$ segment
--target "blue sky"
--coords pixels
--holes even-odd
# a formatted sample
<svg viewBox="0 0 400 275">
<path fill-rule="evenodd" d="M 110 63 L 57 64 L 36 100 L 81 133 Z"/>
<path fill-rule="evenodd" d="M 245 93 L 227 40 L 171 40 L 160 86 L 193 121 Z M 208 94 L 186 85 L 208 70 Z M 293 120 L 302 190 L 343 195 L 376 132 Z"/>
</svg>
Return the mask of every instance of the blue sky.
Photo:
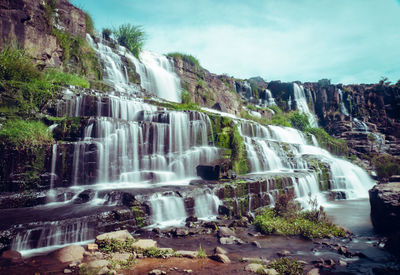
<svg viewBox="0 0 400 275">
<path fill-rule="evenodd" d="M 268 81 L 272 80 L 293 81 L 316 81 L 322 78 L 329 78 L 335 83 L 376 83 L 383 75 L 393 82 L 400 80 L 400 0 L 245 0 L 74 0 L 70 2 L 88 11 L 94 19 L 96 29 L 100 30 L 104 27 L 111 27 L 126 23 L 142 25 L 147 34 L 145 49 L 161 53 L 176 51 L 192 54 L 198 58 L 203 67 L 214 73 L 231 75 L 240 78 L 248 78 L 252 76 L 261 76 Z"/>
</svg>

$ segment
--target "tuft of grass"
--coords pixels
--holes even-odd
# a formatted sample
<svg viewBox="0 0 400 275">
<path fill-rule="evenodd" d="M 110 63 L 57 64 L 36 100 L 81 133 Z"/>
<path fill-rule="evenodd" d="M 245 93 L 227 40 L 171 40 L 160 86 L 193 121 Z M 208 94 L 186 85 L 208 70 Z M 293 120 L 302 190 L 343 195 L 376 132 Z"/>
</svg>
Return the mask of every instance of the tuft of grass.
<svg viewBox="0 0 400 275">
<path fill-rule="evenodd" d="M 195 57 L 193 55 L 181 53 L 179 52 L 171 52 L 173 53 L 168 53 L 167 56 L 183 60 L 185 62 L 197 68 L 201 68 L 199 60 Z"/>
<path fill-rule="evenodd" d="M 14 120 L 8 120 L 0 129 L 0 142 L 7 144 L 11 144 L 18 148 L 33 147 L 40 146 L 44 144 L 50 144 L 54 142 L 52 135 L 45 124 L 40 121 L 29 121 L 18 119 Z"/>
<path fill-rule="evenodd" d="M 86 28 L 86 32 L 92 36 L 96 35 L 95 34 L 94 22 L 90 14 L 86 11 L 84 11 L 85 17 Z"/>
<path fill-rule="evenodd" d="M 146 36 L 142 26 L 138 26 L 134 25 L 127 23 L 129 24 L 125 24 L 121 25 L 113 30 L 113 34 L 114 36 L 120 44 L 130 50 L 135 57 L 139 59 L 139 54 L 143 47 L 145 40 Z"/>
<path fill-rule="evenodd" d="M 132 246 L 132 244 L 136 242 L 138 240 L 132 239 L 128 239 L 125 241 L 121 241 L 114 239 L 110 239 L 108 238 L 98 243 L 99 247 L 100 250 L 106 253 L 125 252 L 133 252 L 134 250 Z"/>
<path fill-rule="evenodd" d="M 349 150 L 346 141 L 344 140 L 334 138 L 327 133 L 323 128 L 315 128 L 307 127 L 304 132 L 307 133 L 314 135 L 318 142 L 319 146 L 320 146 L 326 149 L 332 153 L 339 155 L 347 155 Z"/>
<path fill-rule="evenodd" d="M 206 258 L 207 256 L 206 251 L 202 248 L 201 244 L 199 248 L 197 251 L 197 258 Z"/>
<path fill-rule="evenodd" d="M 112 34 L 112 30 L 109 28 L 103 28 L 102 31 L 102 35 L 104 39 L 108 40 L 110 39 Z"/>
</svg>

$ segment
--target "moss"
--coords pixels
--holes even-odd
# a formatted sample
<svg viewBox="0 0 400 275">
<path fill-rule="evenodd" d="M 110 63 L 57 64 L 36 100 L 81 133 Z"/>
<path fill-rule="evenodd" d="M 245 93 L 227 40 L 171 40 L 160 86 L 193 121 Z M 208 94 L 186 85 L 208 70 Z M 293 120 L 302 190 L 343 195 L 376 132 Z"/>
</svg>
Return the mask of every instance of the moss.
<svg viewBox="0 0 400 275">
<path fill-rule="evenodd" d="M 139 228 L 143 227 L 145 224 L 144 215 L 145 217 L 144 211 L 137 206 L 131 206 L 131 210 L 135 216 L 136 224 Z"/>
<path fill-rule="evenodd" d="M 232 149 L 232 167 L 235 172 L 239 174 L 244 174 L 248 172 L 248 164 L 247 155 L 244 144 L 243 137 L 240 135 L 237 124 L 232 129 L 231 147 Z"/>
<path fill-rule="evenodd" d="M 200 63 L 198 59 L 191 55 L 177 52 L 171 52 L 173 53 L 168 53 L 167 56 L 175 58 L 180 59 L 185 62 L 197 68 L 201 68 Z"/>
<path fill-rule="evenodd" d="M 230 148 L 230 128 L 226 127 L 222 129 L 222 131 L 218 134 L 217 135 L 217 146 L 221 148 Z"/>
<path fill-rule="evenodd" d="M 339 155 L 347 155 L 349 150 L 345 140 L 337 139 L 330 136 L 324 129 L 320 128 L 308 128 L 304 131 L 307 133 L 314 135 L 317 140 L 319 145 L 334 154 Z"/>
</svg>

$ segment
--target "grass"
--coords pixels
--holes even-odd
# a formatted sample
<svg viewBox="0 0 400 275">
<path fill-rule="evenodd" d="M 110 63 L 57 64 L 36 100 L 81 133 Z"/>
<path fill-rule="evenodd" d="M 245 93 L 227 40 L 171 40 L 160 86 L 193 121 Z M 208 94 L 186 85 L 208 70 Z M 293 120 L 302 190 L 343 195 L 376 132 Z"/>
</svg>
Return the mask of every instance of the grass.
<svg viewBox="0 0 400 275">
<path fill-rule="evenodd" d="M 308 133 L 314 135 L 318 142 L 319 146 L 324 148 L 331 152 L 332 153 L 339 155 L 347 155 L 348 153 L 348 147 L 346 141 L 344 140 L 334 138 L 327 133 L 323 128 L 310 128 L 310 127 L 305 129 L 305 133 Z"/>
<path fill-rule="evenodd" d="M 53 84 L 58 85 L 64 86 L 65 85 L 72 85 L 77 87 L 88 88 L 90 87 L 89 82 L 85 79 L 79 76 L 80 75 L 71 74 L 54 70 L 47 70 L 45 74 L 45 80 Z"/>
<path fill-rule="evenodd" d="M 90 34 L 92 36 L 96 35 L 95 34 L 94 22 L 90 14 L 86 11 L 84 11 L 85 17 L 86 28 L 86 32 Z"/>
<path fill-rule="evenodd" d="M 46 125 L 39 121 L 29 121 L 23 120 L 17 119 L 19 120 L 8 120 L 0 129 L 0 142 L 7 144 L 11 144 L 18 148 L 30 147 L 34 147 L 39 146 L 45 144 L 50 144 L 54 142 L 51 132 L 48 129 Z"/>
<path fill-rule="evenodd" d="M 139 59 L 139 54 L 143 47 L 145 40 L 146 35 L 142 27 L 140 26 L 133 25 L 129 24 L 123 24 L 113 30 L 113 34 L 114 36 L 120 44 L 130 50 L 135 57 Z"/>
<path fill-rule="evenodd" d="M 374 164 L 378 178 L 378 179 L 382 181 L 386 181 L 393 175 L 399 175 L 400 173 L 400 157 L 398 157 L 386 154 L 382 154 L 372 158 L 372 163 Z"/>
<path fill-rule="evenodd" d="M 172 53 L 168 53 L 167 56 L 175 58 L 180 59 L 185 62 L 189 64 L 194 67 L 199 68 L 201 68 L 199 60 L 195 57 L 193 55 L 181 53 L 179 52 L 170 52 Z"/>
<path fill-rule="evenodd" d="M 206 258 L 207 258 L 207 256 L 206 251 L 202 248 L 201 244 L 199 248 L 197 251 L 197 258 L 203 258 L 201 259 Z"/>
<path fill-rule="evenodd" d="M 279 274 L 292 275 L 304 274 L 303 273 L 303 266 L 295 259 L 290 258 L 286 258 L 282 258 L 276 259 L 267 265 L 268 268 L 272 268 L 276 270 Z"/>
<path fill-rule="evenodd" d="M 100 250 L 106 253 L 125 252 L 133 252 L 134 250 L 132 246 L 132 244 L 136 242 L 137 240 L 133 239 L 128 239 L 125 241 L 121 241 L 114 239 L 106 239 L 98 243 L 99 247 Z"/>
</svg>

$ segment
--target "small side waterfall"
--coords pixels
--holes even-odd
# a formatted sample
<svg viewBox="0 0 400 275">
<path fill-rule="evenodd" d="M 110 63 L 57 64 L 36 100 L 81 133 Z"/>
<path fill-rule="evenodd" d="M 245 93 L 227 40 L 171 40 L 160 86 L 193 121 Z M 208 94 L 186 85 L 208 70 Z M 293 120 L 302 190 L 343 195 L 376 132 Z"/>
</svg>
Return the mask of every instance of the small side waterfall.
<svg viewBox="0 0 400 275">
<path fill-rule="evenodd" d="M 184 205 L 184 202 L 182 198 L 177 196 L 174 194 L 167 194 L 163 195 L 159 193 L 155 193 L 157 194 L 152 195 L 149 201 L 151 205 L 151 209 L 153 222 L 155 226 L 161 227 L 178 225 L 183 224 L 187 216 Z"/>
<path fill-rule="evenodd" d="M 341 113 L 342 113 L 347 116 L 349 116 L 349 113 L 345 105 L 343 97 L 343 93 L 341 89 L 338 89 L 339 98 L 340 104 L 340 109 Z"/>
<path fill-rule="evenodd" d="M 293 83 L 294 96 L 294 100 L 296 103 L 297 109 L 301 112 L 306 114 L 312 127 L 318 127 L 318 125 L 317 120 L 314 114 L 312 114 L 308 105 L 303 86 L 296 83 Z"/>
</svg>

